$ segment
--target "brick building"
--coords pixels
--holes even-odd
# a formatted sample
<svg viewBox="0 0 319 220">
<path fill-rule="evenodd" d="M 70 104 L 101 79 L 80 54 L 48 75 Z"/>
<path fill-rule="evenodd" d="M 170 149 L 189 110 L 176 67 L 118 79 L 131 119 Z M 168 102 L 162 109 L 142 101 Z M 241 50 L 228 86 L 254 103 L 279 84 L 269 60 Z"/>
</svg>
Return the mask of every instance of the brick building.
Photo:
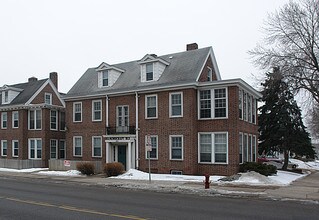
<svg viewBox="0 0 319 220">
<path fill-rule="evenodd" d="M 65 104 L 57 90 L 58 78 L 57 72 L 50 73 L 50 78 L 39 80 L 34 77 L 29 78 L 28 82 L 12 85 L 5 85 L 0 88 L 0 119 L 1 123 L 0 132 L 1 151 L 0 160 L 0 167 L 15 168 L 48 167 L 48 160 L 51 158 L 65 158 Z"/>
<path fill-rule="evenodd" d="M 67 159 L 71 161 L 92 161 L 104 163 L 117 161 L 123 163 L 126 169 L 136 168 L 144 171 L 148 171 L 148 158 L 150 157 L 151 170 L 155 173 L 171 173 L 229 175 L 238 172 L 239 164 L 245 161 L 255 161 L 257 154 L 257 139 L 258 135 L 257 118 L 257 99 L 261 97 L 258 92 L 241 79 L 222 80 L 218 68 L 213 51 L 211 47 L 198 49 L 197 44 L 188 44 L 187 51 L 160 56 L 153 54 L 148 54 L 139 60 L 111 65 L 104 62 L 97 67 L 88 69 L 65 96 L 67 130 L 66 134 L 67 152 Z M 151 149 L 150 153 L 145 149 Z"/>
</svg>

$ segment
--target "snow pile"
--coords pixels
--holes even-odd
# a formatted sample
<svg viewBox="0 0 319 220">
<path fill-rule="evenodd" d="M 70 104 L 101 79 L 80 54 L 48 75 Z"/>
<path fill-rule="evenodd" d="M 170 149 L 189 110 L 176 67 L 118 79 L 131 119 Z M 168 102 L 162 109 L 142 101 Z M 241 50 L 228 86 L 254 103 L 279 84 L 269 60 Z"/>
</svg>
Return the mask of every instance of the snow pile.
<svg viewBox="0 0 319 220">
<path fill-rule="evenodd" d="M 253 171 L 245 173 L 241 173 L 241 176 L 238 180 L 234 181 L 233 182 L 233 183 L 237 183 L 251 185 L 272 185 L 277 184 L 277 182 L 265 176 Z"/>
<path fill-rule="evenodd" d="M 41 171 L 36 174 L 43 175 L 59 176 L 80 176 L 81 174 L 82 173 L 76 170 L 69 170 L 67 171 Z"/>
<path fill-rule="evenodd" d="M 170 181 L 174 181 L 193 182 L 203 182 L 205 178 L 204 176 L 200 176 L 182 175 L 162 174 L 151 174 L 151 180 Z M 109 178 L 122 179 L 141 180 L 148 180 L 149 178 L 149 174 L 135 169 L 130 169 L 130 170 L 123 174 L 119 176 L 115 177 L 111 177 Z M 215 182 L 223 176 L 211 176 L 210 179 L 213 182 Z"/>
<path fill-rule="evenodd" d="M 0 172 L 9 172 L 24 173 L 30 173 L 42 171 L 48 170 L 48 168 L 38 168 L 22 169 L 18 169 L 4 168 L 0 168 Z"/>
</svg>

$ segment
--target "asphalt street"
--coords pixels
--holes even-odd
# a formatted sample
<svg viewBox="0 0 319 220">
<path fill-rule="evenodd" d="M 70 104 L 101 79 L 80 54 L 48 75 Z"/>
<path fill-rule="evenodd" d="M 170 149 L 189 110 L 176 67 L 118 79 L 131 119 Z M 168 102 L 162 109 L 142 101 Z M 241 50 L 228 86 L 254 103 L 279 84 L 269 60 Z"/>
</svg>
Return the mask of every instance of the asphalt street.
<svg viewBox="0 0 319 220">
<path fill-rule="evenodd" d="M 35 179 L 4 176 L 0 176 L 0 219 L 113 219 L 255 219 L 259 218 L 264 219 L 318 219 L 319 213 L 319 208 L 318 204 L 289 201 L 259 200 L 252 198 L 239 198 L 209 197 L 203 196 L 134 190 L 119 189 L 112 187 L 79 184 L 74 182 L 66 182 L 41 179 Z"/>
</svg>

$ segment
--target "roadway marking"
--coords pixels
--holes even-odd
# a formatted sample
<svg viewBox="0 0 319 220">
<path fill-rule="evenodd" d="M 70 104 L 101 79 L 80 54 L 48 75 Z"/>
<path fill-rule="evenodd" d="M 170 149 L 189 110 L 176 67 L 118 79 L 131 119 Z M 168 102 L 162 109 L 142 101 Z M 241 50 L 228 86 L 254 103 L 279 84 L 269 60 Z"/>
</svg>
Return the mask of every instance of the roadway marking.
<svg viewBox="0 0 319 220">
<path fill-rule="evenodd" d="M 85 213 L 98 215 L 115 217 L 124 219 L 139 220 L 148 220 L 145 218 L 138 217 L 136 216 L 128 215 L 124 215 L 108 213 L 97 211 L 96 210 L 84 209 L 71 206 L 59 205 L 49 204 L 51 203 L 40 202 L 29 200 L 24 200 L 16 198 L 10 197 L 6 197 L 0 196 L 0 199 L 4 199 L 16 202 L 28 204 L 33 205 L 49 207 L 57 208 L 66 210 L 71 211 L 80 212 Z"/>
</svg>

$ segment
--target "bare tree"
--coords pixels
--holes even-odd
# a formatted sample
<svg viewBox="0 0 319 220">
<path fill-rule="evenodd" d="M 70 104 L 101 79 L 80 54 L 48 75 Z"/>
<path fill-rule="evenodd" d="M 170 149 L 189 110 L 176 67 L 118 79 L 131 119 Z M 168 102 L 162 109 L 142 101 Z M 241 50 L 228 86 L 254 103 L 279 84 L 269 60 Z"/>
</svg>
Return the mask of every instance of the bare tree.
<svg viewBox="0 0 319 220">
<path fill-rule="evenodd" d="M 319 0 L 302 0 L 299 2 L 291 1 L 283 6 L 280 10 L 269 15 L 264 29 L 265 33 L 264 41 L 249 52 L 252 57 L 255 64 L 266 71 L 273 67 L 280 67 L 283 75 L 288 81 L 289 85 L 298 93 L 302 90 L 306 91 L 315 102 L 319 104 L 319 16 Z"/>
<path fill-rule="evenodd" d="M 312 109 L 309 109 L 308 111 L 308 115 L 307 120 L 308 128 L 313 137 L 319 140 L 319 104 L 315 104 Z"/>
</svg>

